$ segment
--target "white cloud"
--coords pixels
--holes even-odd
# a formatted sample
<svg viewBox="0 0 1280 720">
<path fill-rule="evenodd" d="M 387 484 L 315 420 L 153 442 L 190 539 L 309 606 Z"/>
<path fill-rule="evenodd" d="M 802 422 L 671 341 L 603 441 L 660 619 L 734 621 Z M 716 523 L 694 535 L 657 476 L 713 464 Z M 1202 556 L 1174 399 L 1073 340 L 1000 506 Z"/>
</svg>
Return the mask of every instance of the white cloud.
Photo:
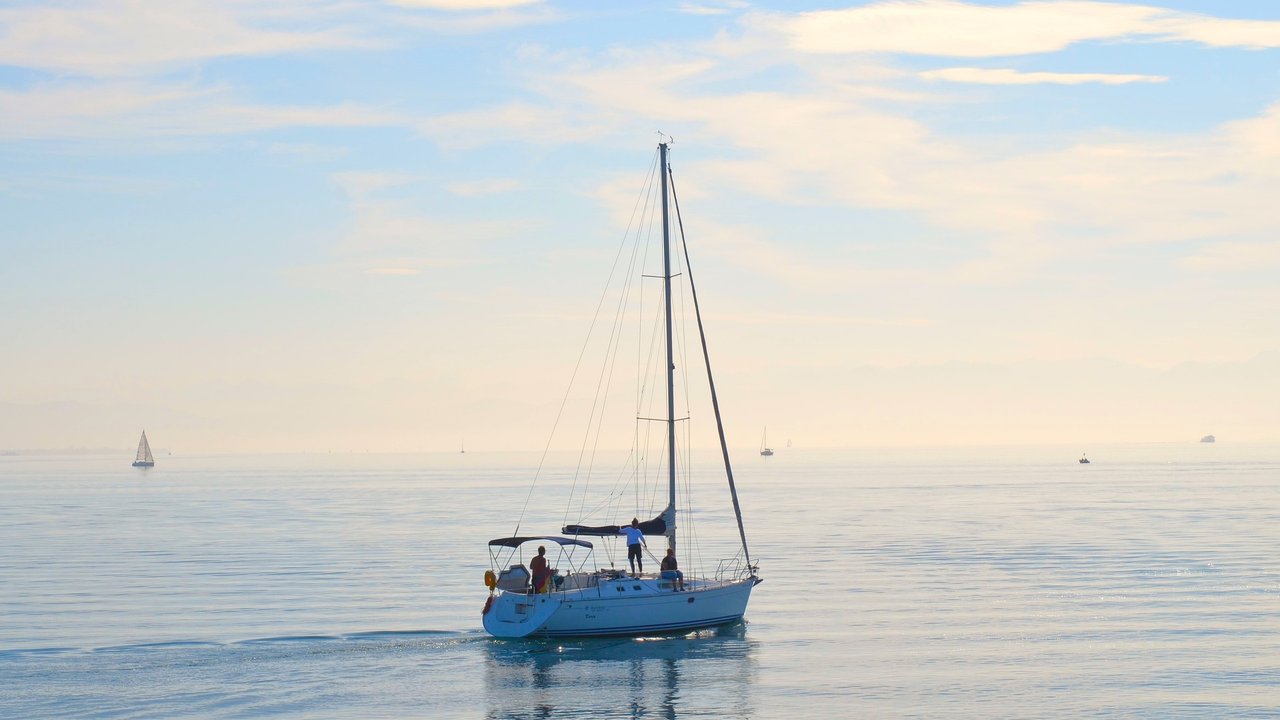
<svg viewBox="0 0 1280 720">
<path fill-rule="evenodd" d="M 303 143 L 273 142 L 266 146 L 267 152 L 273 155 L 303 159 L 316 162 L 333 162 L 350 154 L 350 148 Z"/>
<path fill-rule="evenodd" d="M 332 174 L 331 178 L 353 201 L 362 202 L 371 199 L 378 191 L 389 188 L 411 184 L 421 180 L 416 176 L 403 173 L 373 172 L 361 172 L 353 171 Z"/>
<path fill-rule="evenodd" d="M 425 135 L 432 137 L 442 145 L 454 149 L 468 149 L 488 144 L 496 138 L 517 139 L 539 145 L 558 145 L 600 136 L 605 130 L 604 123 L 580 117 L 567 107 L 551 103 L 544 105 L 516 102 L 497 107 L 437 115 L 420 123 L 419 130 Z"/>
<path fill-rule="evenodd" d="M 277 30 L 284 19 L 315 18 L 333 9 L 325 2 L 283 3 L 259 9 L 249 3 L 224 3 L 183 0 L 150 3 L 145 0 L 93 0 L 68 5 L 33 4 L 25 7 L 0 9 L 0 64 L 46 71 L 96 77 L 137 75 L 224 57 L 280 54 L 320 48 L 367 46 L 369 42 L 340 27 L 323 30 Z"/>
<path fill-rule="evenodd" d="M 712 16 L 729 14 L 749 7 L 748 3 L 742 0 L 723 0 L 719 2 L 705 2 L 701 3 L 685 2 L 678 7 L 679 12 L 694 15 Z"/>
<path fill-rule="evenodd" d="M 1114 38 L 1142 31 L 1145 23 L 1163 13 L 1158 8 L 1097 2 L 1024 2 L 1001 8 L 948 0 L 901 0 L 875 3 L 861 7 L 803 13 L 786 18 L 773 18 L 796 50 L 812 53 L 892 52 L 960 57 L 985 57 L 1054 52 L 1080 41 Z"/>
<path fill-rule="evenodd" d="M 957 0 L 888 0 L 859 7 L 801 13 L 789 16 L 761 15 L 751 21 L 758 27 L 775 27 L 787 37 L 792 47 L 800 52 L 826 54 L 859 53 L 901 53 L 958 57 L 993 57 L 1055 52 L 1080 42 L 1130 38 L 1143 40 L 1190 41 L 1210 45 L 1255 48 L 1280 47 L 1280 22 L 1265 20 L 1229 20 L 1178 12 L 1152 6 L 1077 0 L 1021 2 L 1006 6 L 981 5 Z"/>
<path fill-rule="evenodd" d="M 1165 82 L 1168 78 L 1161 76 L 1126 74 L 1095 73 L 1031 72 L 1024 72 L 1011 69 L 959 67 L 921 72 L 918 76 L 926 80 L 938 80 L 961 83 L 1000 85 L 1054 84 L 1073 85 L 1092 83 L 1114 85 L 1144 82 L 1149 83 Z"/>
<path fill-rule="evenodd" d="M 1222 19 L 1196 15 L 1172 14 L 1153 23 L 1153 27 L 1166 34 L 1169 38 L 1197 42 L 1216 47 L 1240 47 L 1252 49 L 1280 48 L 1280 22 L 1275 21 Z"/>
<path fill-rule="evenodd" d="M 391 4 L 406 7 L 459 12 L 507 9 L 541 4 L 543 0 L 390 0 Z"/>
<path fill-rule="evenodd" d="M 752 326 L 772 326 L 793 328 L 802 326 L 813 327 L 837 327 L 842 326 L 865 327 L 925 327 L 933 324 L 929 320 L 918 318 L 882 318 L 841 315 L 802 314 L 773 312 L 760 312 L 748 314 L 716 314 L 713 319 L 718 323 L 723 322 Z"/>
<path fill-rule="evenodd" d="M 519 181 L 512 179 L 504 179 L 493 178 L 485 179 L 453 182 L 446 185 L 446 190 L 459 196 L 470 197 L 511 192 L 521 189 L 522 185 Z"/>
<path fill-rule="evenodd" d="M 416 176 L 396 173 L 366 172 L 335 173 L 331 178 L 348 196 L 351 219 L 343 234 L 343 240 L 332 250 L 342 261 L 336 265 L 310 269 L 309 274 L 329 276 L 353 269 L 371 275 L 411 275 L 426 270 L 476 264 L 489 243 L 517 234 L 528 223 L 497 219 L 455 219 L 423 212 L 415 196 L 436 193 L 435 188 Z"/>
<path fill-rule="evenodd" d="M 624 118 L 627 127 L 663 127 L 687 138 L 710 138 L 738 149 L 738 157 L 703 165 L 699 171 L 727 190 L 736 189 L 784 203 L 899 212 L 923 220 L 934 234 L 972 247 L 944 265 L 881 273 L 829 261 L 806 261 L 795 249 L 739 229 L 721 228 L 723 259 L 793 285 L 822 290 L 851 284 L 881 287 L 895 283 L 934 287 L 964 284 L 1004 285 L 1021 282 L 1067 259 L 1091 256 L 1106 246 L 1175 243 L 1221 236 L 1270 237 L 1280 231 L 1267 199 L 1280 191 L 1280 110 L 1272 109 L 1254 119 L 1230 123 L 1206 134 L 1037 136 L 1037 144 L 1058 143 L 1058 148 L 1030 151 L 1013 142 L 947 136 L 903 109 L 868 99 L 891 95 L 867 91 L 897 79 L 883 73 L 858 82 L 856 70 L 839 75 L 813 71 L 801 56 L 774 55 L 775 62 L 797 72 L 787 91 L 732 91 L 756 66 L 737 76 L 733 54 L 715 55 L 724 46 L 717 43 L 683 53 L 619 54 L 591 63 L 548 58 L 538 86 L 546 88 L 547 108 L 571 109 L 580 118 Z M 1163 77 L 1056 73 L 992 74 L 981 71 L 967 79 L 1069 83 L 1157 82 Z M 475 112 L 474 119 L 496 123 L 471 140 L 498 133 L 503 114 Z M 520 116 L 514 131 L 529 135 L 537 125 Z M 629 211 L 630 196 L 609 203 L 616 211 Z M 545 124 L 556 125 L 546 109 Z"/>
<path fill-rule="evenodd" d="M 289 127 L 318 126 L 349 127 L 367 127 L 400 124 L 402 119 L 384 112 L 351 104 L 343 104 L 320 107 L 258 106 L 241 103 L 226 89 L 172 85 L 158 86 L 136 82 L 115 81 L 102 83 L 63 83 L 39 86 L 25 91 L 0 90 L 0 115 L 6 119 L 0 126 L 0 138 L 19 139 L 54 138 L 153 138 L 159 136 L 225 135 Z"/>
<path fill-rule="evenodd" d="M 406 11 L 395 18 L 395 23 L 399 26 L 424 30 L 428 32 L 451 35 L 475 35 L 556 21 L 562 14 L 556 9 L 539 1 L 509 0 L 391 0 L 392 4 Z"/>
<path fill-rule="evenodd" d="M 1178 262 L 1179 266 L 1189 270 L 1211 272 L 1255 272 L 1280 268 L 1280 242 L 1224 242 L 1211 245 L 1191 256 L 1184 258 Z"/>
</svg>

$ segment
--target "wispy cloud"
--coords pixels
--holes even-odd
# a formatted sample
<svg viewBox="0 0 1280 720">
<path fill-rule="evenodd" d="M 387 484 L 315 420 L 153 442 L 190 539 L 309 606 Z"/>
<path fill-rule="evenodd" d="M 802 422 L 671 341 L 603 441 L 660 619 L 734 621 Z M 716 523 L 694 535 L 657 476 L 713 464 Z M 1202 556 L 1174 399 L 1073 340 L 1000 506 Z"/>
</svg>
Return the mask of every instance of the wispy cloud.
<svg viewBox="0 0 1280 720">
<path fill-rule="evenodd" d="M 1257 238 L 1280 230 L 1263 197 L 1280 192 L 1280 122 L 1276 110 L 1199 134 L 1143 135 L 1079 133 L 1037 137 L 1037 149 L 948 135 L 911 111 L 880 102 L 902 76 L 889 73 L 826 73 L 779 49 L 771 61 L 796 73 L 786 89 L 733 92 L 734 80 L 749 77 L 761 67 L 741 68 L 730 48 L 712 43 L 680 53 L 615 53 L 596 59 L 536 57 L 537 90 L 545 92 L 546 110 L 532 104 L 450 118 L 448 140 L 480 145 L 496 137 L 571 142 L 565 126 L 621 117 L 626 127 L 663 127 L 729 144 L 740 151 L 738 157 L 705 164 L 699 170 L 720 185 L 789 205 L 888 211 L 919 219 L 937 236 L 968 247 L 941 264 L 896 270 L 805 257 L 802 248 L 782 248 L 775 239 L 746 228 L 703 228 L 702 246 L 727 262 L 760 273 L 789 286 L 834 292 L 846 287 L 1008 285 L 1026 281 L 1056 264 L 1091 255 L 1106 246 L 1177 243 L 1234 233 Z M 1163 76 L 1092 73 L 1027 73 L 977 70 L 952 75 L 948 80 L 1058 84 L 1162 82 Z M 634 196 L 609 199 L 614 215 L 629 212 Z M 912 104 L 913 98 L 903 93 L 897 101 Z M 947 102 L 942 96 L 924 99 L 930 103 Z"/>
<path fill-rule="evenodd" d="M 1280 48 L 1280 22 L 1276 21 L 1227 19 L 1172 12 L 1152 22 L 1152 28 L 1171 40 L 1185 40 L 1216 47 L 1238 47 L 1250 49 Z M 1222 5 L 1224 10 L 1231 9 L 1229 5 Z"/>
<path fill-rule="evenodd" d="M 1211 245 L 1196 253 L 1178 261 L 1179 266 L 1189 270 L 1212 272 L 1262 272 L 1266 271 L 1273 272 L 1280 267 L 1280 243 L 1225 242 Z"/>
<path fill-rule="evenodd" d="M 400 173 L 348 172 L 333 175 L 332 179 L 348 196 L 351 219 L 340 243 L 332 251 L 343 260 L 340 266 L 370 275 L 415 275 L 425 270 L 445 268 L 474 264 L 486 245 L 497 240 L 515 235 L 526 223 L 494 219 L 457 219 L 423 211 L 415 199 L 438 192 L 436 187 L 419 177 Z"/>
<path fill-rule="evenodd" d="M 1076 42 L 1119 37 L 1139 31 L 1148 22 L 1163 14 L 1159 8 L 1097 2 L 1026 2 L 1000 7 L 947 0 L 905 0 L 874 3 L 860 7 L 803 13 L 780 20 L 778 25 L 795 49 L 812 54 L 886 52 L 961 57 L 994 57 L 1059 51 Z"/>
<path fill-rule="evenodd" d="M 601 136 L 605 132 L 608 125 L 584 112 L 556 103 L 541 105 L 524 102 L 516 102 L 496 107 L 442 114 L 430 118 L 418 124 L 420 131 L 445 146 L 454 149 L 466 149 L 482 146 L 493 142 L 495 138 L 516 139 L 538 145 L 559 145 Z"/>
<path fill-rule="evenodd" d="M 559 10 L 539 0 L 390 0 L 391 4 L 405 11 L 396 18 L 396 23 L 403 26 L 426 30 L 430 32 L 453 35 L 473 35 L 507 30 L 524 26 L 554 22 L 562 16 Z"/>
<path fill-rule="evenodd" d="M 918 76 L 926 80 L 939 80 L 958 83 L 1001 85 L 1055 84 L 1068 85 L 1077 85 L 1091 83 L 1114 85 L 1137 83 L 1153 83 L 1166 82 L 1169 78 L 1162 76 L 1102 73 L 1026 72 L 1011 69 L 958 67 L 922 72 Z"/>
<path fill-rule="evenodd" d="M 285 127 L 372 127 L 404 123 L 399 116 L 349 103 L 315 107 L 256 105 L 239 101 L 228 87 L 211 88 L 186 85 L 156 85 L 134 81 L 114 81 L 98 83 L 67 82 L 42 85 L 24 91 L 0 90 L 0 115 L 6 119 L 0 126 L 0 138 L 19 139 L 59 138 L 92 138 L 221 135 L 245 133 Z"/>
<path fill-rule="evenodd" d="M 186 0 L 158 3 L 136 0 L 93 0 L 70 4 L 35 3 L 0 10 L 0 34 L 6 38 L 0 45 L 0 64 L 90 77 L 135 76 L 219 58 L 269 55 L 324 48 L 368 46 L 371 42 L 339 24 L 315 24 L 316 19 L 334 11 L 341 5 L 329 2 L 287 2 L 269 6 L 249 3 L 220 3 Z M 297 28 L 282 29 L 292 20 Z"/>
<path fill-rule="evenodd" d="M 542 0 L 389 0 L 392 4 L 407 7 L 459 12 L 486 10 L 507 9 L 542 4 Z"/>
<path fill-rule="evenodd" d="M 487 179 L 451 182 L 445 186 L 448 191 L 458 196 L 470 197 L 506 193 L 519 190 L 522 186 L 519 181 L 512 179 L 491 178 Z"/>
<path fill-rule="evenodd" d="M 694 15 L 711 16 L 728 14 L 748 8 L 750 4 L 742 0 L 722 0 L 718 2 L 684 2 L 678 8 L 679 12 Z"/>
<path fill-rule="evenodd" d="M 865 327 L 926 327 L 933 324 L 930 320 L 919 318 L 889 318 L 861 317 L 841 315 L 802 314 L 772 312 L 760 312 L 747 314 L 715 314 L 714 319 L 718 322 L 727 322 L 741 325 L 791 327 L 803 326 L 812 327 L 831 327 L 842 326 Z"/>
<path fill-rule="evenodd" d="M 1280 22 L 1261 20 L 1226 20 L 1144 5 L 1070 0 L 1021 2 L 1006 6 L 991 6 L 953 0 L 891 0 L 852 8 L 801 13 L 793 16 L 759 15 L 754 23 L 779 29 L 798 52 L 826 54 L 867 53 L 900 53 L 956 57 L 994 57 L 1055 52 L 1081 42 L 1128 38 L 1144 41 L 1192 41 L 1211 45 L 1255 48 L 1280 47 Z"/>
</svg>

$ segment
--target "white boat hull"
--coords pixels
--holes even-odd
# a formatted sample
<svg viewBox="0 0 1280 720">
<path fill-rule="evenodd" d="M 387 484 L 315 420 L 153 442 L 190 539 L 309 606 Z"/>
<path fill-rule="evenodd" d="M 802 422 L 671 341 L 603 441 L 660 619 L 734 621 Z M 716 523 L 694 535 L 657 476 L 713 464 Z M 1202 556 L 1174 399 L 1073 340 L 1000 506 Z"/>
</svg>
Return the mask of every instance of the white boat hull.
<svg viewBox="0 0 1280 720">
<path fill-rule="evenodd" d="M 634 635 L 690 630 L 735 622 L 744 616 L 752 588 L 760 581 L 756 578 L 725 582 L 696 579 L 686 580 L 686 591 L 675 592 L 670 582 L 652 578 L 601 580 L 593 587 L 533 595 L 517 592 L 503 592 L 496 596 L 482 620 L 486 631 L 499 638 Z"/>
</svg>

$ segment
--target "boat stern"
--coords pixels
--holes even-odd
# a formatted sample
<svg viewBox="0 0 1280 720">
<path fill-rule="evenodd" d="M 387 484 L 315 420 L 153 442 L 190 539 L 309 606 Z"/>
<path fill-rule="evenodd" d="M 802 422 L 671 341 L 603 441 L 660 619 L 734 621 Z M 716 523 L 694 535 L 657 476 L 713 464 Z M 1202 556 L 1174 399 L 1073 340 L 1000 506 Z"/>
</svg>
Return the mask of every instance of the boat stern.
<svg viewBox="0 0 1280 720">
<path fill-rule="evenodd" d="M 492 636 L 502 638 L 522 638 L 535 634 L 544 627 L 560 605 L 559 600 L 549 594 L 530 594 L 518 592 L 505 591 L 490 597 L 482 616 L 484 629 Z"/>
</svg>

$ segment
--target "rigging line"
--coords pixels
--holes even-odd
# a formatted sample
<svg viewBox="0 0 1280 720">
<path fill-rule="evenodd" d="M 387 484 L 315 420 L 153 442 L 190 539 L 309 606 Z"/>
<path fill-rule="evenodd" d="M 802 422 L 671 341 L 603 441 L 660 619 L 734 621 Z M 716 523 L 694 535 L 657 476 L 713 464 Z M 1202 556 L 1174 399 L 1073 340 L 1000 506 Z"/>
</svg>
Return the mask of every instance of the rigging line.
<svg viewBox="0 0 1280 720">
<path fill-rule="evenodd" d="M 593 329 L 603 306 L 616 269 L 618 260 L 630 241 L 632 229 L 636 228 L 637 240 L 644 224 L 645 214 L 639 212 L 647 203 L 652 194 L 653 180 L 653 169 L 658 162 L 658 156 L 655 152 L 646 175 L 648 181 L 638 194 L 627 229 L 610 274 L 610 279 L 601 298 L 592 322 Z M 564 514 L 564 522 L 568 523 L 569 513 L 572 506 L 582 468 L 582 463 L 591 432 L 591 427 L 595 421 L 597 407 L 600 401 L 600 381 L 598 377 L 595 395 L 579 455 Z M 632 251 L 620 290 L 619 303 L 625 306 L 625 301 L 632 285 L 636 258 L 636 245 L 632 244 Z M 616 310 L 614 319 L 610 327 L 610 337 L 605 349 L 605 366 L 607 367 L 610 356 L 616 353 L 615 338 L 620 326 L 619 316 Z M 585 505 L 586 486 L 589 482 L 589 477 L 584 485 L 582 504 Z M 582 351 L 585 355 L 586 346 Z"/>
<path fill-rule="evenodd" d="M 688 339 L 689 325 L 687 321 L 686 298 L 685 292 L 686 286 L 684 277 L 678 285 L 680 306 L 680 331 L 678 335 L 681 367 L 680 378 L 686 417 L 690 420 L 686 424 L 684 441 L 687 454 L 683 467 L 687 477 L 691 470 L 692 466 L 693 408 L 691 400 L 691 371 L 692 366 L 689 360 L 689 346 Z M 688 260 L 679 252 L 675 252 L 675 262 L 682 264 Z"/>
<path fill-rule="evenodd" d="M 662 312 L 654 314 L 647 346 L 648 350 L 644 371 L 645 382 L 643 390 L 648 403 L 644 411 L 646 417 L 654 417 L 657 413 L 656 405 L 664 400 L 656 390 L 665 383 L 659 383 L 660 368 L 664 367 L 664 361 L 661 356 L 665 349 L 662 344 L 664 325 Z M 651 487 L 656 487 L 657 480 L 654 486 L 650 486 L 650 477 L 646 474 L 644 488 L 637 488 L 636 503 L 638 509 L 642 500 L 642 491 Z M 666 441 L 664 433 L 662 446 L 663 452 L 659 457 L 658 468 L 664 468 Z M 650 426 L 646 437 L 648 444 L 652 442 L 652 426 Z"/>
<path fill-rule="evenodd" d="M 688 325 L 685 319 L 687 316 L 684 291 L 685 285 L 683 280 L 678 283 L 676 296 L 679 301 L 679 312 L 672 312 L 677 328 L 674 337 L 677 344 L 680 371 L 679 375 L 681 392 L 685 410 L 685 420 L 689 420 L 681 429 L 681 443 L 677 443 L 677 455 L 682 456 L 676 468 L 677 477 L 682 473 L 687 474 L 691 458 L 688 453 L 691 446 L 692 430 L 692 406 L 690 402 L 688 363 L 688 345 L 687 341 Z M 663 483 L 654 483 L 649 500 L 652 507 L 658 504 L 658 492 L 666 489 Z M 673 278 L 682 276 L 679 266 L 681 255 L 678 251 L 671 253 L 677 266 L 672 268 Z"/>
<path fill-rule="evenodd" d="M 636 208 L 633 207 L 632 215 L 616 254 L 607 279 L 594 313 L 567 387 L 534 475 L 533 481 L 517 520 L 512 536 L 517 536 L 522 522 L 542 471 L 553 440 L 580 368 L 600 313 L 617 269 L 623 251 L 626 247 L 631 227 L 636 217 Z M 658 154 L 655 150 L 655 156 L 650 165 L 657 163 Z"/>
<path fill-rule="evenodd" d="M 687 298 L 687 258 L 684 252 L 676 252 L 675 257 L 683 272 L 676 273 L 683 276 L 679 288 L 681 328 L 679 336 L 682 362 L 686 371 L 681 373 L 682 387 L 686 410 L 689 420 L 683 429 L 683 463 L 682 467 L 683 491 L 681 498 L 684 504 L 682 515 L 685 519 L 678 530 L 682 533 L 683 546 L 689 548 L 685 553 L 685 558 L 691 568 L 700 570 L 704 567 L 701 550 L 696 530 L 693 496 L 693 413 L 691 373 L 692 365 L 689 356 Z"/>
<path fill-rule="evenodd" d="M 740 505 L 737 494 L 722 421 L 709 358 L 709 352 L 697 297 L 695 284 L 687 248 L 687 243 L 675 188 L 674 173 L 667 167 L 662 170 L 668 173 L 671 184 L 671 191 L 674 202 L 681 243 L 684 249 L 685 265 L 694 306 L 708 380 L 712 404 L 719 436 L 723 459 L 744 555 L 749 569 L 751 565 Z"/>
<path fill-rule="evenodd" d="M 644 341 L 646 321 L 642 310 L 639 314 L 637 326 L 637 396 L 635 405 L 637 416 L 653 414 L 652 407 L 654 398 L 649 389 L 656 386 L 651 377 L 655 364 L 654 355 L 656 351 L 661 315 L 655 314 L 648 333 L 649 337 L 648 341 Z M 646 463 L 646 473 L 636 475 L 632 498 L 633 512 L 639 513 L 642 505 L 644 492 L 649 482 Z M 657 223 L 650 221 L 642 267 L 647 267 L 653 253 Z M 652 436 L 650 428 L 646 428 L 644 449 L 649 450 Z M 657 200 L 655 196 L 650 218 L 657 214 Z M 647 287 L 647 283 L 641 282 L 642 287 Z M 649 406 L 644 407 L 647 398 Z"/>
<path fill-rule="evenodd" d="M 579 508 L 580 518 L 585 511 L 589 487 L 594 471 L 594 463 L 599 450 L 601 436 L 605 422 L 605 409 L 608 403 L 608 388 L 612 387 L 613 379 L 619 357 L 623 334 L 622 330 L 626 317 L 629 300 L 636 285 L 629 283 L 627 293 L 620 300 L 619 308 L 616 312 L 610 347 L 606 357 L 607 377 L 603 384 L 605 395 L 600 400 L 600 386 L 597 387 L 597 401 L 600 405 L 599 419 L 595 425 L 595 435 L 589 459 L 587 474 L 584 480 Z M 635 271 L 639 246 L 639 235 L 637 235 L 629 268 L 629 273 Z M 625 487 L 625 470 L 631 460 L 630 455 L 622 467 L 622 478 L 615 479 L 614 486 L 615 492 L 620 484 Z"/>
<path fill-rule="evenodd" d="M 688 451 L 689 458 L 686 462 L 687 476 L 685 484 L 684 500 L 686 504 L 685 511 L 686 520 L 683 529 L 683 546 L 687 548 L 685 558 L 692 568 L 698 570 L 698 575 L 705 575 L 702 571 L 705 567 L 702 557 L 702 552 L 697 534 L 697 526 L 695 521 L 693 493 L 692 449 L 691 446 Z"/>
<path fill-rule="evenodd" d="M 611 510 L 602 513 L 602 509 L 611 508 L 616 508 L 618 503 L 621 499 L 622 493 L 615 489 L 609 493 L 593 507 L 588 511 L 584 510 L 584 514 L 579 519 L 584 522 L 590 518 L 595 518 L 599 517 L 607 519 L 615 517 L 614 512 Z M 621 472 L 625 474 L 625 467 Z"/>
<path fill-rule="evenodd" d="M 637 242 L 633 249 L 624 290 L 620 295 L 605 353 L 605 362 L 597 382 L 592 408 L 592 415 L 584 440 L 583 453 L 587 443 L 591 438 L 591 426 L 594 421 L 595 435 L 588 461 L 587 471 L 583 489 L 583 504 L 589 486 L 601 435 L 604 427 L 610 387 L 617 365 L 630 296 L 635 285 L 634 281 L 639 244 L 637 235 Z M 578 467 L 581 468 L 581 453 Z"/>
</svg>

